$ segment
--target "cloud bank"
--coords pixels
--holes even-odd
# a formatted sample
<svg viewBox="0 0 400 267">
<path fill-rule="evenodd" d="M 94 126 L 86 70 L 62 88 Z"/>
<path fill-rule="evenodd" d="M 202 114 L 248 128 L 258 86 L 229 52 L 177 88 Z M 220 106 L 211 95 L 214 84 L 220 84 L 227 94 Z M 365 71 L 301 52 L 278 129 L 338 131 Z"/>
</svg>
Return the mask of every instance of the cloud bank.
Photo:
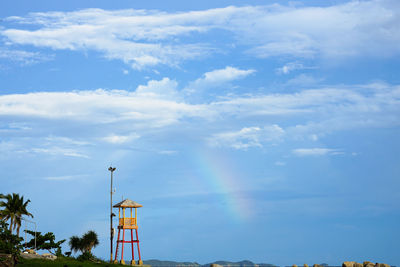
<svg viewBox="0 0 400 267">
<path fill-rule="evenodd" d="M 263 6 L 228 7 L 198 11 L 176 12 L 169 13 L 155 10 L 135 10 L 131 9 L 111 11 L 99 9 L 87 9 L 70 12 L 55 12 L 33 13 L 25 17 L 8 17 L 6 21 L 17 23 L 19 27 L 1 29 L 0 34 L 6 38 L 7 45 L 26 45 L 57 50 L 87 51 L 92 49 L 107 58 L 120 60 L 137 69 L 161 65 L 176 66 L 187 60 L 197 60 L 221 51 L 211 43 L 194 41 L 200 37 L 204 40 L 207 35 L 222 30 L 232 39 L 223 42 L 233 42 L 243 47 L 242 52 L 261 58 L 284 56 L 296 58 L 326 58 L 334 59 L 355 56 L 389 57 L 400 54 L 400 28 L 399 3 L 395 0 L 372 0 L 370 1 L 356 1 L 324 7 L 308 7 L 292 5 L 288 6 L 278 4 Z M 24 26 L 32 26 L 36 29 L 25 29 Z"/>
<path fill-rule="evenodd" d="M 192 104 L 185 98 L 185 94 L 178 82 L 167 78 L 159 80 L 151 80 L 145 85 L 139 85 L 135 91 L 98 89 L 94 90 L 63 92 L 42 92 L 0 95 L 0 116 L 12 121 L 5 131 L 11 131 L 29 134 L 34 130 L 31 124 L 35 121 L 40 121 L 46 128 L 55 122 L 61 122 L 65 125 L 79 124 L 84 128 L 109 129 L 98 132 L 94 139 L 113 144 L 125 144 L 143 136 L 145 132 L 157 129 L 167 131 L 172 126 L 178 130 L 180 126 L 191 127 L 213 129 L 206 138 L 209 145 L 244 150 L 251 148 L 260 148 L 286 140 L 306 139 L 314 141 L 327 134 L 339 131 L 370 127 L 395 127 L 399 125 L 398 115 L 400 111 L 400 86 L 379 83 L 349 86 L 321 86 L 317 89 L 306 89 L 298 92 L 284 93 L 249 94 L 225 96 L 222 100 L 218 99 L 197 104 Z M 46 147 L 35 148 L 34 153 L 60 154 L 78 157 L 86 156 L 72 148 L 90 145 L 92 141 L 78 140 L 72 136 L 59 137 L 51 135 L 44 140 L 49 143 Z M 300 150 L 292 151 L 296 155 L 312 155 L 334 153 L 329 150 Z M 24 125 L 23 128 L 11 128 L 15 125 Z M 202 79 L 206 80 L 210 76 L 204 75 Z M 249 125 L 249 121 L 254 121 L 253 125 Z M 107 125 L 113 125 L 112 129 Z"/>
</svg>

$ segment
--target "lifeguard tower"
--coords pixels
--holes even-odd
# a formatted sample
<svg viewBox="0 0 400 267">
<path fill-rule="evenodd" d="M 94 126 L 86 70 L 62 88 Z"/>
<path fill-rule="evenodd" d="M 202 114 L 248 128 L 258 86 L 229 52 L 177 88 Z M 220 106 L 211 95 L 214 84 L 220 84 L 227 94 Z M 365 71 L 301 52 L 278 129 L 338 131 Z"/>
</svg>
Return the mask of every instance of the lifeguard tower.
<svg viewBox="0 0 400 267">
<path fill-rule="evenodd" d="M 114 208 L 118 208 L 119 212 L 118 236 L 116 248 L 114 263 L 118 263 L 118 252 L 119 244 L 122 244 L 121 254 L 121 258 L 120 263 L 125 265 L 125 262 L 123 258 L 124 254 L 124 243 L 131 243 L 132 259 L 131 264 L 132 266 L 136 265 L 134 257 L 134 243 L 137 243 L 138 255 L 139 260 L 137 265 L 142 265 L 143 263 L 141 259 L 139 244 L 138 232 L 137 217 L 137 208 L 141 207 L 143 206 L 129 199 L 126 199 L 118 203 L 113 206 Z M 125 237 L 125 230 L 130 230 L 131 234 L 131 240 L 126 242 Z M 130 209 L 130 217 L 126 217 L 125 212 L 126 209 Z M 135 230 L 136 236 L 136 240 L 133 239 L 133 230 Z M 122 229 L 122 239 L 120 239 L 120 233 Z M 135 215 L 133 218 L 133 209 L 135 209 Z M 122 208 L 122 214 L 120 213 Z"/>
</svg>

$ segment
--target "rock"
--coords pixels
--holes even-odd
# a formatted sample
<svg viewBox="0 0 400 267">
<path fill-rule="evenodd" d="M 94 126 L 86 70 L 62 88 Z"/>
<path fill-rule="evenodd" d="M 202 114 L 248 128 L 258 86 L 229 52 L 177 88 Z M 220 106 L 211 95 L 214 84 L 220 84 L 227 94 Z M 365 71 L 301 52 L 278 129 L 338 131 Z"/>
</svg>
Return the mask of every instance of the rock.
<svg viewBox="0 0 400 267">
<path fill-rule="evenodd" d="M 373 262 L 368 261 L 364 261 L 363 263 L 363 267 L 375 267 L 375 264 L 371 263 Z"/>
<path fill-rule="evenodd" d="M 37 254 L 21 253 L 20 255 L 22 258 L 29 259 L 42 259 L 43 257 L 41 255 Z"/>
<path fill-rule="evenodd" d="M 46 259 L 54 260 L 57 259 L 57 256 L 53 255 L 49 253 L 46 253 L 42 254 L 42 258 L 43 257 Z"/>
<path fill-rule="evenodd" d="M 390 265 L 382 263 L 377 263 L 376 262 L 375 267 L 390 267 Z"/>
<path fill-rule="evenodd" d="M 314 264 L 313 267 L 320 267 L 322 266 L 318 264 Z"/>
<path fill-rule="evenodd" d="M 310 267 L 306 264 L 304 264 L 303 267 Z"/>
<path fill-rule="evenodd" d="M 299 267 L 295 264 L 293 265 L 291 266 L 293 267 Z"/>
<path fill-rule="evenodd" d="M 356 267 L 354 266 L 356 262 L 352 261 L 345 261 L 344 263 L 343 261 L 342 267 Z"/>
<path fill-rule="evenodd" d="M 363 267 L 363 264 L 355 262 L 354 267 Z"/>
<path fill-rule="evenodd" d="M 213 263 L 213 264 L 210 265 L 210 267 L 224 267 L 218 264 Z"/>
</svg>

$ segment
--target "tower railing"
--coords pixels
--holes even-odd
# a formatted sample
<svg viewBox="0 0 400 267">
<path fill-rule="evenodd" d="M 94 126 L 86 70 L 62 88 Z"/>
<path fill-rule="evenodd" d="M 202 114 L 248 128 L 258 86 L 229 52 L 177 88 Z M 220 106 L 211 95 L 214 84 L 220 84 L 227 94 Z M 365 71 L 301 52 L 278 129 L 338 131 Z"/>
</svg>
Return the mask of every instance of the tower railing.
<svg viewBox="0 0 400 267">
<path fill-rule="evenodd" d="M 137 224 L 136 219 L 137 218 L 119 218 L 119 225 L 122 226 L 135 226 Z"/>
</svg>

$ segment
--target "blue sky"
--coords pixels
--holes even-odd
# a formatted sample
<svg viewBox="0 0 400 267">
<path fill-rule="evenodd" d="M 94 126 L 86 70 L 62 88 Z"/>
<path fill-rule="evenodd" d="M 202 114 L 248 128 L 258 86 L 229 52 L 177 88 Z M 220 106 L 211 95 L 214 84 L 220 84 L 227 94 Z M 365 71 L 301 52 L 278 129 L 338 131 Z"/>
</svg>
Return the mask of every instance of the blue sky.
<svg viewBox="0 0 400 267">
<path fill-rule="evenodd" d="M 101 244 L 94 250 L 97 256 L 108 259 L 109 165 L 115 166 L 115 201 L 129 197 L 142 204 L 139 214 L 141 248 L 144 259 L 208 262 L 219 260 L 249 260 L 280 265 L 326 263 L 337 265 L 346 260 L 383 262 L 399 266 L 398 241 L 400 237 L 399 225 L 400 79 L 400 3 L 394 0 L 348 1 L 85 1 L 3 1 L 0 5 L 0 130 L 1 193 L 17 192 L 32 200 L 29 206 L 40 231 L 53 231 L 60 240 L 93 229 L 99 233 Z"/>
</svg>

